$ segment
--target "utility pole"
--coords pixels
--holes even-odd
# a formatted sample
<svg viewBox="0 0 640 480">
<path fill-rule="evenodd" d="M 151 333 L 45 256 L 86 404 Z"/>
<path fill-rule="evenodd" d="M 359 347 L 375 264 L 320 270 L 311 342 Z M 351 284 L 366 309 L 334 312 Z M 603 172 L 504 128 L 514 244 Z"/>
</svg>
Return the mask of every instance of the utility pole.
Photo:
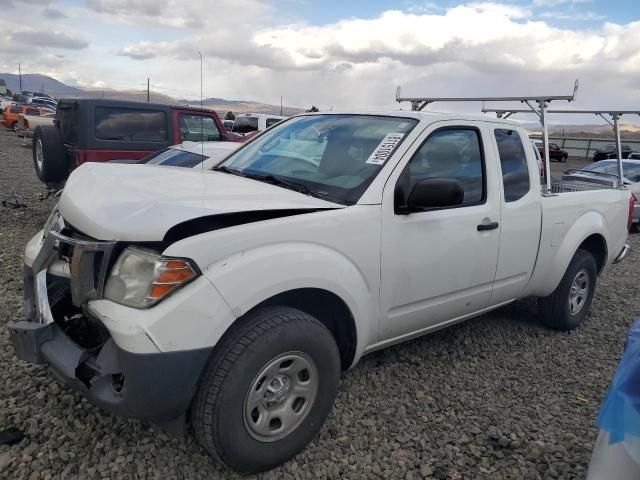
<svg viewBox="0 0 640 480">
<path fill-rule="evenodd" d="M 150 81 L 148 77 L 147 79 L 147 103 L 151 102 L 150 101 Z"/>
<path fill-rule="evenodd" d="M 22 91 L 22 82 L 21 69 L 21 65 L 20 63 L 18 64 L 19 70 L 19 89 L 21 93 Z"/>
<path fill-rule="evenodd" d="M 280 99 L 280 116 L 283 116 L 283 96 L 281 96 Z"/>
</svg>

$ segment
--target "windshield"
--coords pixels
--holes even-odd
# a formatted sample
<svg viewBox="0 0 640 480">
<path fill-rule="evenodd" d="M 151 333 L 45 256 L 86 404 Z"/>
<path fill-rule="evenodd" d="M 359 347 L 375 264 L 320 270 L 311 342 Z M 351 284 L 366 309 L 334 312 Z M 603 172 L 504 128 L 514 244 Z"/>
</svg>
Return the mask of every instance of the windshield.
<svg viewBox="0 0 640 480">
<path fill-rule="evenodd" d="M 584 169 L 585 171 L 589 171 L 608 174 L 618 176 L 617 162 L 611 161 L 601 161 Z M 629 180 L 634 183 L 640 181 L 640 164 L 627 162 L 623 162 L 623 175 Z"/>
<path fill-rule="evenodd" d="M 365 115 L 315 115 L 299 117 L 280 123 L 232 155 L 216 169 L 252 177 L 270 177 L 272 184 L 274 179 L 281 180 L 304 187 L 305 193 L 331 201 L 348 205 L 356 203 L 396 148 L 417 123 L 416 119 Z"/>
<path fill-rule="evenodd" d="M 172 148 L 168 148 L 151 154 L 140 161 L 142 163 L 157 165 L 184 167 L 189 168 L 199 164 L 208 157 L 192 152 Z"/>
</svg>

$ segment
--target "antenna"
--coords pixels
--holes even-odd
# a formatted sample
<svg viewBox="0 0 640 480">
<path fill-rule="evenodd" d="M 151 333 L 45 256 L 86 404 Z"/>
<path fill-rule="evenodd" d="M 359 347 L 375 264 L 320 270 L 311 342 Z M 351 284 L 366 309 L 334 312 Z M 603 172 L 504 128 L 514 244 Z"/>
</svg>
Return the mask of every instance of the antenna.
<svg viewBox="0 0 640 480">
<path fill-rule="evenodd" d="M 200 51 L 197 52 L 200 58 L 200 104 L 201 114 L 203 111 L 203 59 L 202 55 Z M 203 119 L 204 121 L 203 115 L 200 115 L 201 131 L 201 153 L 203 158 L 203 162 L 201 164 L 201 169 L 204 169 L 204 124 Z"/>
</svg>

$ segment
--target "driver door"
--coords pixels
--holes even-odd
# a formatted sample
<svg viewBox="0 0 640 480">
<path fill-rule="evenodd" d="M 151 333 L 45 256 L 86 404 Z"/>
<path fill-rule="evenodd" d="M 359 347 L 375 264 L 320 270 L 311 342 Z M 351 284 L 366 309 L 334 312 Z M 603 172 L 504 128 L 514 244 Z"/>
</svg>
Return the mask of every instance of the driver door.
<svg viewBox="0 0 640 480">
<path fill-rule="evenodd" d="M 438 324 L 479 311 L 488 306 L 496 272 L 500 233 L 500 202 L 495 158 L 485 147 L 483 126 L 470 122 L 439 122 L 426 131 L 389 178 L 383 194 L 381 280 L 380 304 L 382 321 L 380 339 L 384 341 L 410 335 Z M 398 213 L 398 204 L 406 200 L 408 194 L 416 183 L 427 178 L 447 178 L 459 181 L 465 191 L 461 205 L 407 214 Z M 478 228 L 481 224 L 490 228 Z"/>
</svg>

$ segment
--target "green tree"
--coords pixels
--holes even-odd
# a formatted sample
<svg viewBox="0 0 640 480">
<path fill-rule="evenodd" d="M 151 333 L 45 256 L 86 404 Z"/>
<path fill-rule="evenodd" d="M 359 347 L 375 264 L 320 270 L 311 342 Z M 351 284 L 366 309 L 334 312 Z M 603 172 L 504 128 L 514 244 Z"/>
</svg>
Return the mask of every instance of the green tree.
<svg viewBox="0 0 640 480">
<path fill-rule="evenodd" d="M 312 105 L 310 109 L 306 110 L 306 112 L 319 112 L 318 106 L 317 108 L 315 105 Z"/>
<path fill-rule="evenodd" d="M 225 120 L 235 120 L 236 117 L 232 111 L 228 111 L 225 116 Z"/>
</svg>

